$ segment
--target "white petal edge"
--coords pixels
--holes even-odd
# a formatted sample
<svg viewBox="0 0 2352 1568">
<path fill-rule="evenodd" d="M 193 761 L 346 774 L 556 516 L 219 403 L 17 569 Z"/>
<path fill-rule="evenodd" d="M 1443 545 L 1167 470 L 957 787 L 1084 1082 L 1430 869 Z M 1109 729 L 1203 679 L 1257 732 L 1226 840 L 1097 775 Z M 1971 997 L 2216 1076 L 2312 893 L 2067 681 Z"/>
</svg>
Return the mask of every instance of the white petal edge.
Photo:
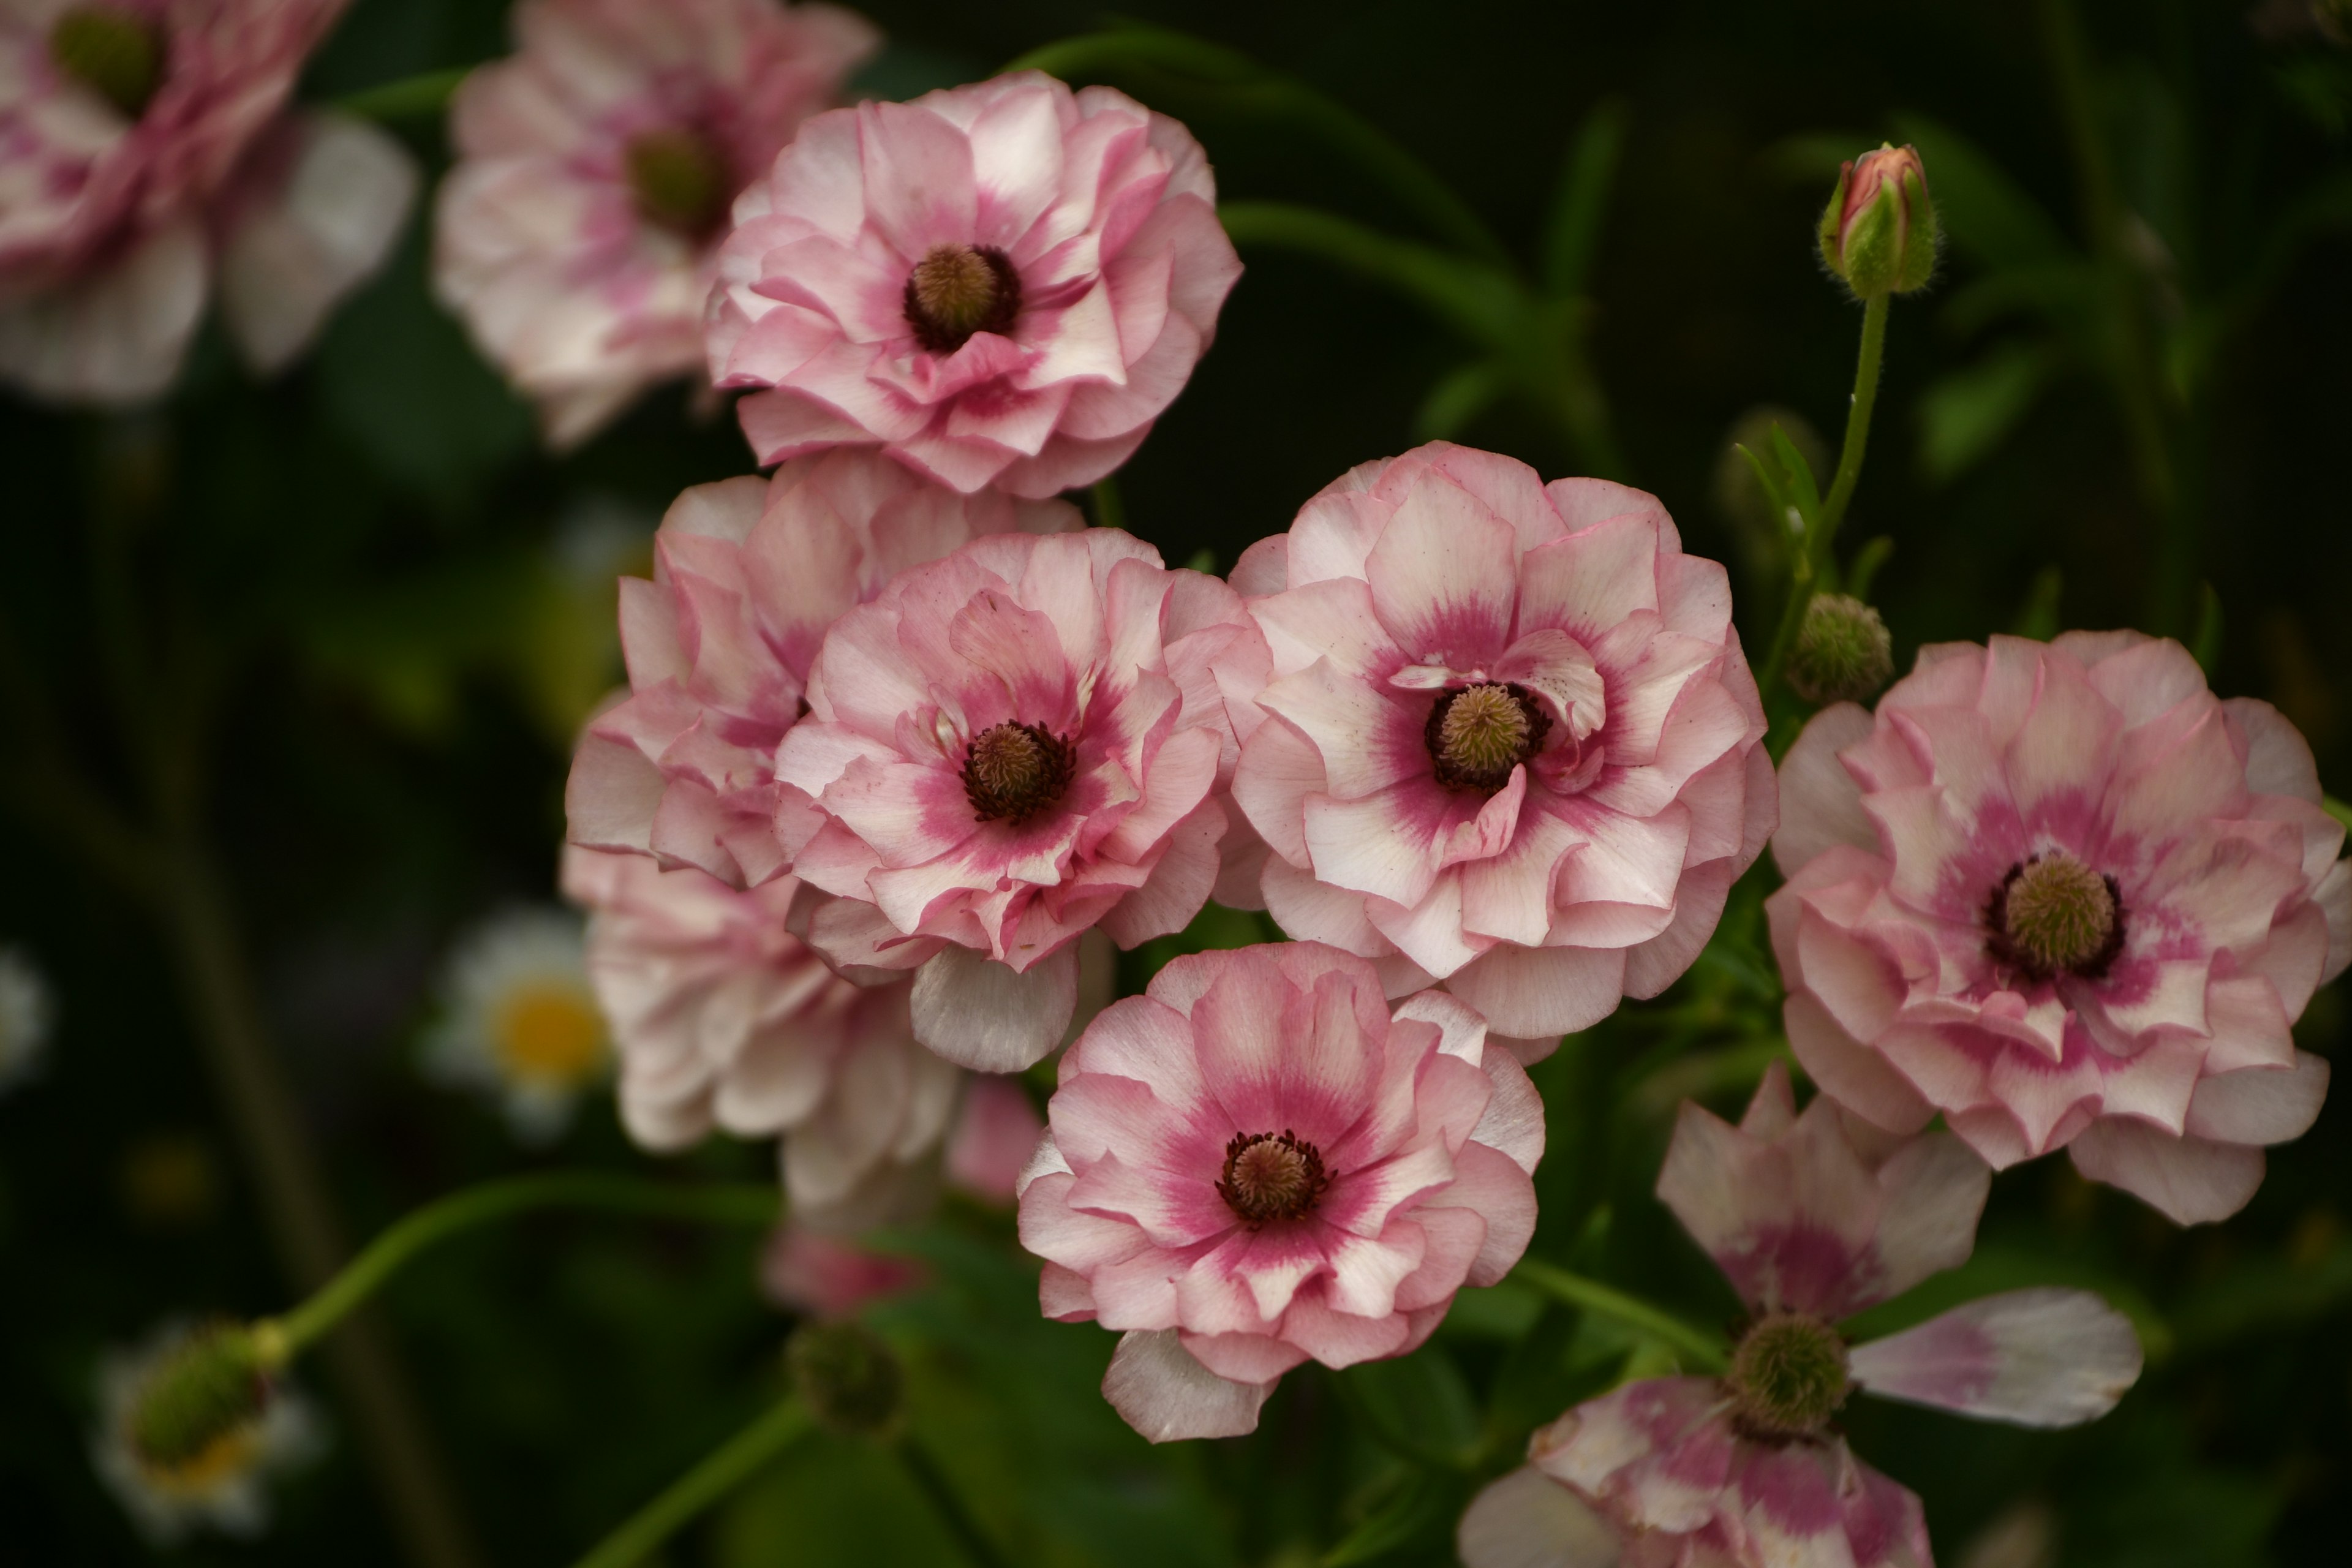
<svg viewBox="0 0 2352 1568">
<path fill-rule="evenodd" d="M 1875 1396 L 1953 1411 L 1977 1418 L 2039 1427 L 2073 1426 L 2105 1415 L 2137 1381 L 2143 1367 L 2143 1350 L 2129 1321 L 2095 1294 L 2072 1289 L 2039 1288 L 1997 1294 L 1958 1307 L 1908 1331 L 1857 1347 L 1851 1352 L 1850 1366 L 1854 1381 Z"/>
<path fill-rule="evenodd" d="M 1129 1331 L 1123 1336 L 1105 1374 L 1102 1387 L 1105 1397 L 1133 1429 L 1151 1443 L 1245 1435 L 1256 1428 L 1260 1408 L 1275 1385 L 1244 1384 L 1216 1376 L 1181 1347 L 1175 1330 Z"/>
</svg>

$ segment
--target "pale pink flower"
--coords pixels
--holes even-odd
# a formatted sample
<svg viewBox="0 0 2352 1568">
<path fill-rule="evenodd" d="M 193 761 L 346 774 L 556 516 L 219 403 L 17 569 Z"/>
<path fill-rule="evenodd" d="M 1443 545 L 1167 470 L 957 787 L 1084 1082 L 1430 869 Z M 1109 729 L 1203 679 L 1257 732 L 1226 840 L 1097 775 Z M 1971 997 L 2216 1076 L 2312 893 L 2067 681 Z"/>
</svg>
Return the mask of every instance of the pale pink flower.
<svg viewBox="0 0 2352 1568">
<path fill-rule="evenodd" d="M 928 1274 L 919 1260 L 901 1255 L 873 1250 L 851 1239 L 789 1221 L 773 1230 L 760 1260 L 760 1283 L 771 1300 L 795 1311 L 825 1320 L 850 1317 L 868 1304 L 907 1293 L 926 1282 Z"/>
<path fill-rule="evenodd" d="M 1269 643 L 1274 680 L 1255 696 L 1265 721 L 1236 704 L 1246 735 L 1233 796 L 1272 850 L 1262 878 L 1266 906 L 1286 930 L 1378 961 L 1394 994 L 1440 978 L 1503 1035 L 1549 1044 L 1609 1015 L 1623 995 L 1654 996 L 1685 971 L 1714 930 L 1731 884 L 1761 849 L 1775 822 L 1775 790 L 1759 696 L 1731 623 L 1729 584 L 1719 564 L 1683 553 L 1673 521 L 1652 496 L 1597 479 L 1541 482 L 1532 468 L 1507 458 L 1440 443 L 1355 469 L 1307 503 L 1286 535 L 1255 545 L 1234 574 Z"/>
<path fill-rule="evenodd" d="M 1096 927 L 1124 947 L 1183 928 L 1202 907 L 1217 877 L 1225 816 L 1214 796 L 1235 744 L 1213 666 L 1257 641 L 1233 590 L 1199 572 L 1165 570 L 1151 547 L 1113 529 L 1068 535 L 988 537 L 898 578 L 877 598 L 842 616 L 826 635 L 806 688 L 810 715 L 782 736 L 774 773 L 812 803 L 805 837 L 782 832 L 798 877 L 837 898 L 808 919 L 808 939 L 845 972 L 872 979 L 913 969 L 916 1035 L 951 1061 L 982 1070 L 1012 1071 L 1036 1060 L 1061 1039 L 1075 1010 L 1078 937 Z"/>
<path fill-rule="evenodd" d="M 1037 498 L 1097 480 L 1127 458 L 1176 395 L 1207 346 L 1240 264 L 1215 216 L 1213 182 L 1202 151 L 1183 126 L 1104 86 L 1072 89 L 1042 73 L 1027 72 L 929 94 L 908 103 L 873 102 L 813 118 L 767 175 L 739 197 L 710 306 L 708 357 L 719 386 L 760 388 L 738 405 L 744 430 L 762 464 L 837 445 L 873 447 L 961 491 L 990 487 Z"/>
<path fill-rule="evenodd" d="M 949 1184 L 985 1202 L 1009 1205 L 1016 1199 L 1019 1179 L 1044 1131 L 1044 1123 L 1025 1091 L 1013 1078 L 973 1074 L 969 1082 L 959 1115 L 945 1149 L 945 1173 Z"/>
<path fill-rule="evenodd" d="M 1464 1285 L 1493 1285 L 1520 1258 L 1537 1217 L 1531 1174 L 1544 1147 L 1543 1105 L 1515 1058 L 1488 1045 L 1484 1023 L 1456 998 L 1427 991 L 1391 1010 L 1370 963 L 1319 943 L 1282 943 L 1179 957 L 1161 970 L 1146 992 L 1107 1007 L 1062 1060 L 1046 1136 L 1023 1179 L 1021 1237 L 1045 1261 L 1040 1300 L 1049 1318 L 1096 1321 L 1124 1335 L 1104 1383 L 1107 1398 L 1151 1441 L 1247 1432 L 1279 1376 L 1309 1357 L 1333 1368 L 1410 1352 L 1429 1337 Z"/>
<path fill-rule="evenodd" d="M 1968 1258 L 1990 1184 L 1990 1171 L 1948 1133 L 1895 1139 L 1851 1118 L 1824 1095 L 1797 1116 L 1785 1070 L 1773 1066 L 1737 1129 L 1685 1101 L 1658 1184 L 1658 1194 L 1723 1269 L 1751 1312 L 1722 1378 L 1643 1379 L 1578 1406 L 1531 1438 L 1529 1467 L 1486 1489 L 1464 1518 L 1459 1541 L 1468 1568 L 1600 1567 L 1621 1561 L 1661 1568 L 1851 1563 L 1856 1568 L 1927 1568 L 1932 1560 L 1918 1499 L 1855 1458 L 1831 1422 L 1853 1390 L 1991 1420 L 2041 1427 L 2073 1426 L 2105 1415 L 2137 1378 L 2143 1358 L 2131 1323 L 2092 1294 L 2032 1288 L 1977 1300 L 1889 1337 L 1850 1347 L 1834 1324 Z"/>
<path fill-rule="evenodd" d="M 797 1219 L 839 1232 L 916 1216 L 929 1205 L 967 1076 L 915 1043 L 908 1022 L 908 985 L 861 986 L 841 978 L 785 927 L 786 914 L 800 889 L 790 876 L 740 892 L 691 867 L 666 870 L 646 856 L 572 848 L 565 852 L 564 891 L 590 910 L 587 974 L 610 1020 L 620 1059 L 619 1100 L 624 1123 L 640 1144 L 664 1151 L 688 1147 L 716 1126 L 740 1137 L 781 1136 L 783 1184 Z"/>
<path fill-rule="evenodd" d="M 518 54 L 470 74 L 452 104 L 451 136 L 458 160 L 439 195 L 435 279 L 442 300 L 465 318 L 480 347 L 539 407 L 551 443 L 566 447 L 594 433 L 650 385 L 701 368 L 703 314 L 731 200 L 767 168 L 805 119 L 836 102 L 846 76 L 878 47 L 879 36 L 861 16 L 828 5 L 745 0 L 529 0 L 513 14 Z"/>
<path fill-rule="evenodd" d="M 384 132 L 345 116 L 289 110 L 289 99 L 304 59 L 341 12 L 341 0 L 12 0 L 0 9 L 0 377 L 52 400 L 121 404 L 158 395 L 172 383 L 209 296 L 217 294 L 230 336 L 257 371 L 277 371 L 306 346 L 331 307 L 379 265 L 403 224 L 417 184 L 412 160 Z"/>
<path fill-rule="evenodd" d="M 2343 970 L 2352 951 L 2352 872 L 2337 858 L 2345 830 L 2326 813 L 2309 747 L 2268 704 L 2215 699 L 2185 649 L 2133 633 L 2070 633 L 2047 646 L 2018 638 L 1928 647 L 1873 714 L 1843 703 L 1815 716 L 1783 764 L 1785 815 L 1775 853 L 1790 881 L 1767 905 L 1787 986 L 1786 1026 L 1799 1058 L 1823 1089 L 1885 1129 L 1909 1131 L 1937 1115 L 1997 1168 L 2064 1146 L 2084 1174 L 2130 1190 L 2182 1224 L 2220 1219 L 2242 1207 L 2263 1178 L 2263 1145 L 2297 1138 L 2318 1113 L 2328 1065 L 2294 1047 L 2290 1028 L 2317 985 Z"/>
<path fill-rule="evenodd" d="M 784 869 L 775 819 L 807 810 L 797 791 L 777 784 L 772 765 L 777 744 L 803 710 L 803 691 L 820 641 L 832 621 L 908 566 L 941 556 L 976 536 L 1008 529 L 1067 530 L 1083 525 L 1077 510 L 1061 502 L 1014 502 L 990 491 L 967 498 L 929 484 L 873 453 L 845 452 L 786 463 L 768 480 L 750 476 L 688 489 L 671 507 L 656 537 L 654 579 L 622 579 L 619 615 L 632 693 L 592 722 L 577 751 L 566 798 L 572 843 L 654 855 L 667 866 L 694 865 L 738 887 L 761 883 Z"/>
</svg>

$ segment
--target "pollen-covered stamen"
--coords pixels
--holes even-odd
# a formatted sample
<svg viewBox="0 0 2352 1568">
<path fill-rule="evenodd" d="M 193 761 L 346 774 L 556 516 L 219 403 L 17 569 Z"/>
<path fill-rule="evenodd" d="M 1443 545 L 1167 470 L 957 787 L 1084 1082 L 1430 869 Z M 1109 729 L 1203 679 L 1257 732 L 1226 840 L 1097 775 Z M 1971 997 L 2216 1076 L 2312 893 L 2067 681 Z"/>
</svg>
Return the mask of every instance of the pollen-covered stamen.
<svg viewBox="0 0 2352 1568">
<path fill-rule="evenodd" d="M 945 244 L 933 247 L 910 272 L 904 289 L 903 311 L 921 347 L 937 354 L 953 353 L 978 331 L 1008 334 L 1018 314 L 1022 292 L 1020 276 L 1003 251 L 992 247 Z"/>
<path fill-rule="evenodd" d="M 991 728 L 971 741 L 962 772 L 964 790 L 979 821 L 1003 819 L 1017 826 L 1057 803 L 1067 789 L 1076 767 L 1072 743 L 1040 726 L 1008 721 Z"/>
<path fill-rule="evenodd" d="M 624 152 L 625 173 L 631 196 L 640 216 L 649 223 L 695 240 L 712 235 L 725 216 L 732 193 L 725 157 L 709 139 L 689 128 L 671 127 L 644 132 L 628 142 Z"/>
<path fill-rule="evenodd" d="M 1314 1144 L 1299 1140 L 1291 1130 L 1280 1133 L 1236 1134 L 1226 1146 L 1223 1174 L 1214 1185 L 1226 1205 L 1254 1230 L 1269 1221 L 1295 1219 L 1311 1211 L 1330 1182 L 1319 1152 Z"/>
<path fill-rule="evenodd" d="M 2063 973 L 2091 979 L 2103 975 L 2123 947 L 2123 912 L 2117 883 L 2063 850 L 2050 850 L 2012 866 L 1987 902 L 1988 947 L 1996 960 L 2036 980 L 2048 980 Z"/>
<path fill-rule="evenodd" d="M 1482 683 L 1439 695 L 1424 725 L 1424 741 L 1433 758 L 1436 780 L 1449 789 L 1474 789 L 1491 795 L 1507 784 L 1513 769 L 1534 755 L 1551 727 L 1551 720 L 1528 690 L 1517 683 Z"/>
<path fill-rule="evenodd" d="M 49 52 L 56 68 L 101 96 L 130 120 L 139 120 L 161 82 L 165 43 L 157 26 L 133 11 L 95 5 L 70 8 L 58 17 L 49 33 Z"/>
<path fill-rule="evenodd" d="M 1744 1435 L 1765 1442 L 1784 1442 L 1814 1436 L 1825 1428 L 1851 1391 L 1845 1342 L 1830 1323 L 1804 1312 L 1772 1312 L 1760 1317 L 1747 1329 L 1736 1347 L 1723 1382 L 1733 1402 L 1733 1419 Z"/>
</svg>

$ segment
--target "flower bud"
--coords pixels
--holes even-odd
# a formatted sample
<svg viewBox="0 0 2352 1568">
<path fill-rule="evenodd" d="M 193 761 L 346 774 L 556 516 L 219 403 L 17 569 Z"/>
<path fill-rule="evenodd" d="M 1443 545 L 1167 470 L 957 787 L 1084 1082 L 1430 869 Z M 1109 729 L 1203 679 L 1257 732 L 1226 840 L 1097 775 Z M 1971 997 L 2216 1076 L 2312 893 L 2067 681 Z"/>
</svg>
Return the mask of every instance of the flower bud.
<svg viewBox="0 0 2352 1568">
<path fill-rule="evenodd" d="M 903 1378 L 899 1363 L 888 1345 L 873 1331 L 853 1321 L 804 1324 L 787 1342 L 784 1354 L 791 1378 L 821 1427 L 839 1435 L 873 1436 L 886 1431 L 895 1420 L 900 1405 Z"/>
<path fill-rule="evenodd" d="M 1862 299 L 1917 289 L 1930 280 L 1939 237 L 1937 218 L 1927 194 L 1921 160 L 1914 148 L 1885 146 L 1844 164 L 1822 218 L 1818 237 L 1827 268 Z"/>
<path fill-rule="evenodd" d="M 1866 700 L 1885 685 L 1893 673 L 1891 636 L 1877 610 L 1849 595 L 1817 594 L 1810 600 L 1785 671 L 1790 687 L 1806 700 L 1818 704 Z"/>
</svg>

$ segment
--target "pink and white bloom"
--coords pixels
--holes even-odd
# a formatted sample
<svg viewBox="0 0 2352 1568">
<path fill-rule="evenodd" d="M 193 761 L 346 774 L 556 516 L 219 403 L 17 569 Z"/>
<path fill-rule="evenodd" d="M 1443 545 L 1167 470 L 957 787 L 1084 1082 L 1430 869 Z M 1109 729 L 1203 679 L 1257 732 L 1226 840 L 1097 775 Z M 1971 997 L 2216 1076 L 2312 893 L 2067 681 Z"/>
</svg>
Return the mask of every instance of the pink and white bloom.
<svg viewBox="0 0 2352 1568">
<path fill-rule="evenodd" d="M 632 688 L 627 698 L 592 721 L 577 751 L 565 798 L 573 844 L 652 855 L 667 866 L 693 865 L 738 888 L 779 876 L 786 860 L 775 839 L 778 813 L 797 823 L 808 808 L 796 790 L 778 784 L 772 766 L 777 744 L 803 710 L 803 695 L 821 639 L 835 619 L 909 566 L 942 556 L 975 537 L 1009 529 L 1059 531 L 1083 526 L 1076 510 L 1062 502 L 1016 502 L 989 491 L 967 497 L 939 488 L 872 453 L 843 452 L 786 463 L 769 479 L 750 476 L 688 489 L 672 505 L 656 536 L 654 579 L 623 578 L 620 595 L 622 640 Z"/>
<path fill-rule="evenodd" d="M 1441 979 L 1503 1035 L 1550 1044 L 1608 1016 L 1625 995 L 1654 996 L 1684 972 L 1714 930 L 1731 884 L 1760 851 L 1775 823 L 1775 789 L 1757 689 L 1731 622 L 1728 580 L 1717 563 L 1684 554 L 1673 521 L 1652 496 L 1598 479 L 1541 480 L 1515 459 L 1441 443 L 1356 468 L 1307 502 L 1286 534 L 1254 546 L 1234 574 L 1268 641 L 1274 679 L 1236 718 L 1246 731 L 1234 800 L 1272 849 L 1262 879 L 1265 904 L 1286 931 L 1376 960 L 1395 994 Z"/>
<path fill-rule="evenodd" d="M 341 0 L 11 0 L 0 8 L 0 378 L 49 400 L 124 405 L 160 395 L 173 381 L 209 297 L 217 296 L 230 336 L 257 371 L 276 372 L 306 347 L 331 305 L 376 268 L 404 224 L 418 180 L 411 159 L 382 131 L 348 117 L 287 107 L 300 66 L 342 10 Z"/>
<path fill-rule="evenodd" d="M 1544 1142 L 1543 1105 L 1515 1058 L 1489 1045 L 1483 1021 L 1454 997 L 1425 991 L 1391 1010 L 1370 963 L 1319 943 L 1284 943 L 1183 956 L 1164 966 L 1143 996 L 1122 999 L 1101 1013 L 1063 1059 L 1045 1138 L 1024 1177 L 1020 1214 L 1023 1245 L 1045 1259 L 1040 1300 L 1049 1318 L 1096 1321 L 1124 1334 L 1103 1388 L 1128 1422 L 1152 1441 L 1248 1432 L 1280 1374 L 1309 1358 L 1334 1367 L 1407 1353 L 1427 1340 L 1463 1286 L 1494 1284 L 1518 1260 L 1532 1233 L 1537 1210 L 1531 1177 Z"/>
<path fill-rule="evenodd" d="M 466 320 L 482 351 L 539 406 L 549 441 L 561 448 L 587 438 L 651 385 L 701 368 L 703 316 L 732 198 L 767 169 L 805 119 L 835 104 L 846 77 L 878 47 L 880 35 L 859 16 L 832 6 L 754 0 L 530 0 L 514 13 L 517 55 L 472 72 L 452 103 L 451 137 L 458 160 L 439 195 L 435 279 L 441 299 Z"/>
<path fill-rule="evenodd" d="M 2216 699 L 2179 645 L 2126 632 L 1931 647 L 1872 713 L 1845 703 L 1816 714 L 1786 759 L 1777 859 L 1790 880 L 1767 905 L 1787 986 L 1786 1025 L 1798 1057 L 1824 1090 L 1885 1129 L 1910 1131 L 1937 1115 L 1997 1168 L 2065 1147 L 2084 1175 L 2126 1188 L 2182 1224 L 2222 1219 L 2249 1201 L 2264 1171 L 2263 1146 L 2296 1138 L 2314 1121 L 2326 1088 L 2327 1063 L 2295 1048 L 2290 1028 L 2315 990 L 2352 957 L 2352 870 L 2338 858 L 2345 829 L 2326 813 L 2309 746 L 2269 704 Z"/>
<path fill-rule="evenodd" d="M 1977 1300 L 1889 1337 L 1850 1347 L 1835 1323 L 1968 1258 L 1990 1182 L 1988 1168 L 1948 1133 L 1894 1139 L 1851 1117 L 1824 1095 L 1797 1115 L 1785 1070 L 1772 1067 L 1738 1128 L 1685 1101 L 1659 1182 L 1658 1194 L 1723 1269 L 1751 1312 L 1721 1377 L 1639 1380 L 1576 1407 L 1531 1438 L 1528 1467 L 1486 1489 L 1464 1518 L 1458 1540 L 1468 1568 L 1601 1568 L 1620 1561 L 1661 1568 L 1772 1568 L 1793 1563 L 1926 1568 L 1933 1562 L 1917 1498 L 1853 1457 L 1831 1421 L 1853 1391 L 2027 1426 L 2069 1426 L 2104 1415 L 2138 1377 L 2142 1352 L 2131 1323 L 2092 1294 L 2032 1288 Z"/>
<path fill-rule="evenodd" d="M 1066 535 L 997 534 L 903 574 L 827 631 L 805 688 L 809 716 L 786 731 L 776 752 L 775 778 L 810 804 L 797 828 L 779 814 L 780 837 L 801 879 L 836 897 L 808 918 L 807 939 L 846 973 L 873 980 L 913 971 L 916 1037 L 949 1059 L 982 1071 L 1015 1071 L 1061 1042 L 1076 1006 L 1078 938 L 1096 928 L 1123 947 L 1182 929 L 1202 907 L 1216 879 L 1226 817 L 1215 796 L 1235 745 L 1213 667 L 1256 638 L 1231 588 L 1198 572 L 1165 570 L 1152 547 L 1112 529 Z"/>
<path fill-rule="evenodd" d="M 719 387 L 759 387 L 738 405 L 744 431 L 762 464 L 840 445 L 875 447 L 950 488 L 1042 497 L 1096 481 L 1123 462 L 1177 395 L 1207 346 L 1241 264 L 1215 216 L 1213 179 L 1200 146 L 1181 125 L 1104 86 L 1077 90 L 1038 72 L 1024 72 L 896 103 L 871 102 L 813 118 L 768 174 L 738 199 L 708 318 L 709 371 Z"/>
</svg>

